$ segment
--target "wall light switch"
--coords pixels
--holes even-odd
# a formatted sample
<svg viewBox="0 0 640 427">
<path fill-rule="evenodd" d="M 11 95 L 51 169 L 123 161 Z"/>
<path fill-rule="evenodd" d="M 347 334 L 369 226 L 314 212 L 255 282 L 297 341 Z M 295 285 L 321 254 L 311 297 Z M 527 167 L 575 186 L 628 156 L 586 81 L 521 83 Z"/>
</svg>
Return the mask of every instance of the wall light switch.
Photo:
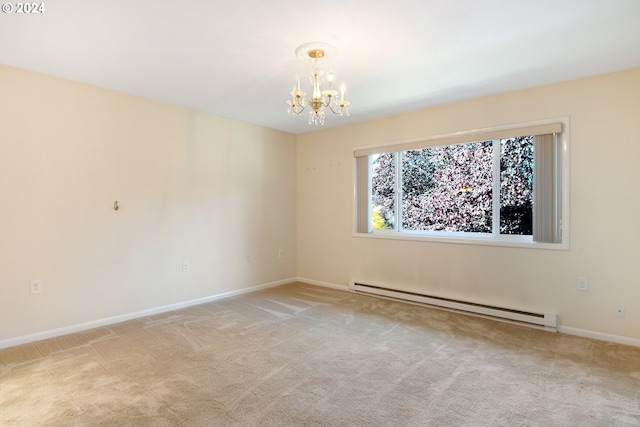
<svg viewBox="0 0 640 427">
<path fill-rule="evenodd" d="M 190 271 L 190 262 L 188 261 L 183 261 L 182 266 L 182 272 L 185 273 Z"/>
</svg>

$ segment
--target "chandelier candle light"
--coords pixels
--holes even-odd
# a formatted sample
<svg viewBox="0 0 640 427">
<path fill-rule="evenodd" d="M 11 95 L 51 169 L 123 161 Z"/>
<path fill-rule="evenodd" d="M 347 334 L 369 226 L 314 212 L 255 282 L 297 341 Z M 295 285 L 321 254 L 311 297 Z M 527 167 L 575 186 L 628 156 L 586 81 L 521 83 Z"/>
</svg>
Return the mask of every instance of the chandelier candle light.
<svg viewBox="0 0 640 427">
<path fill-rule="evenodd" d="M 314 62 L 314 69 L 310 76 L 310 81 L 313 89 L 311 98 L 307 99 L 304 91 L 300 90 L 300 81 L 298 77 L 296 84 L 290 94 L 292 98 L 287 101 L 288 107 L 288 112 L 297 115 L 301 114 L 309 104 L 310 108 L 309 115 L 309 124 L 323 125 L 325 118 L 325 112 L 327 108 L 333 113 L 341 116 L 345 115 L 349 116 L 349 106 L 350 102 L 344 99 L 345 91 L 345 86 L 343 82 L 340 89 L 340 100 L 337 99 L 338 92 L 333 89 L 333 84 L 334 76 L 333 71 L 329 71 L 327 77 L 328 85 L 328 89 L 322 90 L 322 86 L 324 83 L 324 72 L 319 68 L 318 64 L 320 60 L 325 59 L 336 50 L 331 46 L 323 43 L 309 43 L 299 46 L 296 50 L 296 54 L 300 59 Z"/>
</svg>

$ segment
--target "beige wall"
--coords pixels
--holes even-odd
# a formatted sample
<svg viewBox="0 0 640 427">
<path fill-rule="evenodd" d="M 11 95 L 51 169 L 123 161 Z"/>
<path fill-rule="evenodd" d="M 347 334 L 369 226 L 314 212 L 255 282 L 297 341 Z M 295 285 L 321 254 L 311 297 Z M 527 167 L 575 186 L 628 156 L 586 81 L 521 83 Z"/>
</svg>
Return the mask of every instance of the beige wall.
<svg viewBox="0 0 640 427">
<path fill-rule="evenodd" d="M 357 279 L 481 302 L 557 313 L 564 331 L 626 337 L 640 344 L 640 282 L 634 267 L 640 257 L 640 199 L 633 193 L 640 177 L 637 163 L 640 156 L 640 69 L 454 104 L 384 119 L 295 136 L 215 116 L 24 71 L 0 66 L 0 275 L 0 344 L 13 342 L 17 338 L 266 284 L 296 278 L 344 286 Z M 571 250 L 556 251 L 353 238 L 353 147 L 557 117 L 571 118 Z M 29 279 L 42 279 L 44 290 L 40 295 L 29 295 Z M 582 294 L 576 290 L 576 276 L 588 276 L 590 291 Z M 613 317 L 613 304 L 626 304 L 626 319 Z M 192 272 L 181 273 L 181 260 L 190 260 Z M 117 213 L 111 208 L 115 199 L 122 205 Z M 277 258 L 278 249 L 284 249 L 284 258 Z"/>
<path fill-rule="evenodd" d="M 313 281 L 346 286 L 350 280 L 360 280 L 444 296 L 492 304 L 558 313 L 561 330 L 573 333 L 626 338 L 640 345 L 640 278 L 637 268 L 640 256 L 640 200 L 635 191 L 640 179 L 640 68 L 629 71 L 468 101 L 382 119 L 298 136 L 298 276 Z M 571 242 L 569 251 L 544 250 L 361 238 L 353 236 L 353 148 L 395 141 L 560 117 L 570 117 Z M 586 293 L 575 290 L 577 276 L 588 276 L 590 289 Z M 614 304 L 626 305 L 626 319 L 614 318 Z"/>
<path fill-rule="evenodd" d="M 0 66 L 0 283 L 0 341 L 132 313 L 296 277 L 295 199 L 296 159 L 295 136 L 215 116 L 24 71 Z M 29 279 L 42 279 L 43 293 L 29 295 Z M 182 260 L 191 262 L 191 273 L 181 273 Z M 112 210 L 114 200 L 120 201 L 120 211 Z M 284 257 L 278 258 L 278 249 L 284 249 Z"/>
</svg>

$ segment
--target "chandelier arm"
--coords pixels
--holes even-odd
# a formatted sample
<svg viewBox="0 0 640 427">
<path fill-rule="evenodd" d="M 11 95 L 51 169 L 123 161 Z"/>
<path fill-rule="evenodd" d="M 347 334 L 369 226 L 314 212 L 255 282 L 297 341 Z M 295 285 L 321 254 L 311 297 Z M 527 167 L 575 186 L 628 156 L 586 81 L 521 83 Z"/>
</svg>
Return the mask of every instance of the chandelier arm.
<svg viewBox="0 0 640 427">
<path fill-rule="evenodd" d="M 301 114 L 304 110 L 307 104 L 306 101 L 307 100 L 303 97 L 297 96 L 292 96 L 290 101 L 288 101 L 288 104 L 291 111 L 292 112 L 297 115 Z"/>
<path fill-rule="evenodd" d="M 291 107 L 291 111 L 295 114 L 298 115 L 302 113 L 306 107 L 302 106 L 295 105 Z"/>
<path fill-rule="evenodd" d="M 299 97 L 295 97 L 291 99 L 294 103 L 294 104 L 303 109 L 307 106 L 306 98 L 297 96 Z"/>
<path fill-rule="evenodd" d="M 333 104 L 329 104 L 328 106 L 329 108 L 333 113 L 338 115 L 343 113 L 344 107 L 342 106 L 339 107 L 338 111 L 335 110 Z"/>
</svg>

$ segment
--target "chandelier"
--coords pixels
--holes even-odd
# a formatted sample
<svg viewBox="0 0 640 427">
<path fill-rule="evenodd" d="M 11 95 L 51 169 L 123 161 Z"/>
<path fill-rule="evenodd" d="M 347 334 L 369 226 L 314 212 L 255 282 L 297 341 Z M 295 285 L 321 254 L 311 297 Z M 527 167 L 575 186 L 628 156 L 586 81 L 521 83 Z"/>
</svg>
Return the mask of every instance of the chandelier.
<svg viewBox="0 0 640 427">
<path fill-rule="evenodd" d="M 300 59 L 314 62 L 314 68 L 310 76 L 310 82 L 312 86 L 312 93 L 310 98 L 306 98 L 306 93 L 300 89 L 300 79 L 298 78 L 296 84 L 290 93 L 291 97 L 287 102 L 288 106 L 288 113 L 295 115 L 300 115 L 309 105 L 309 124 L 324 125 L 325 113 L 328 110 L 337 115 L 341 116 L 345 115 L 349 116 L 349 106 L 350 102 L 344 99 L 345 91 L 345 86 L 343 82 L 341 86 L 339 100 L 337 91 L 333 89 L 333 85 L 334 75 L 331 69 L 326 77 L 328 88 L 323 90 L 324 80 L 324 72 L 319 68 L 318 64 L 320 60 L 325 59 L 333 53 L 335 49 L 331 46 L 323 43 L 308 43 L 300 46 L 296 49 L 296 54 Z"/>
</svg>

